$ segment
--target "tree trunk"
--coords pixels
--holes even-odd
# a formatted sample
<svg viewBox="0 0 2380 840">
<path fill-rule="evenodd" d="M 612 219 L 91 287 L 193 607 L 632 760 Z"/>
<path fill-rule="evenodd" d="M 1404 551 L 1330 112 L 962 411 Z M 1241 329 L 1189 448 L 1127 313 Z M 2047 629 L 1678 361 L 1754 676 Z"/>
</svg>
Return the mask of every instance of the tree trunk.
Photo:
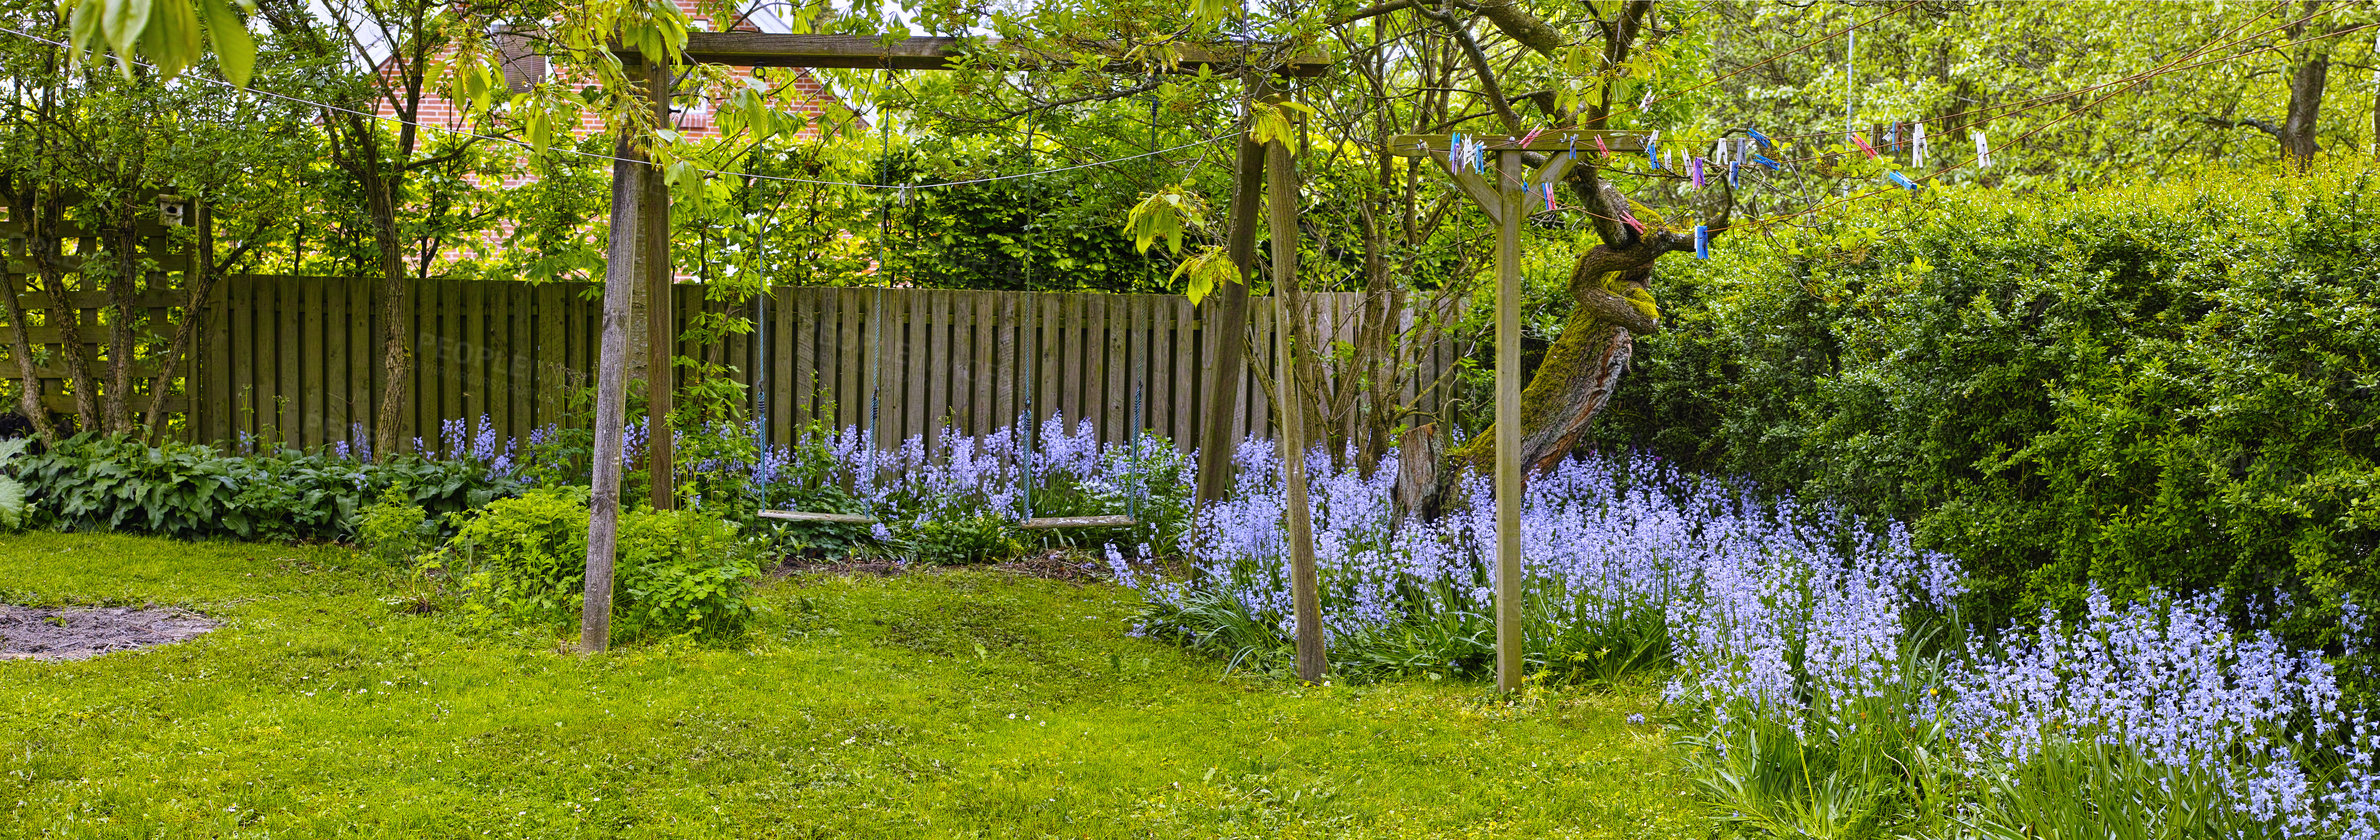
<svg viewBox="0 0 2380 840">
<path fill-rule="evenodd" d="M 1599 244 L 1578 259 L 1568 286 L 1575 305 L 1563 332 L 1532 375 L 1522 394 L 1520 417 L 1520 462 L 1524 469 L 1549 469 L 1575 448 L 1596 415 L 1610 400 L 1632 355 L 1634 336 L 1659 331 L 1658 314 L 1645 290 L 1655 258 L 1680 246 L 1670 234 L 1659 234 L 1653 239 L 1634 239 L 1621 249 Z M 1401 453 L 1396 507 L 1402 513 L 1432 518 L 1448 504 L 1447 496 L 1466 467 L 1486 475 L 1496 461 L 1496 428 L 1492 428 L 1450 453 L 1444 465 L 1423 457 L 1437 452 L 1444 444 L 1416 439 L 1415 435 L 1437 436 L 1434 427 L 1424 427 L 1407 436 Z"/>
<path fill-rule="evenodd" d="M 49 422 L 48 410 L 41 397 L 41 383 L 37 373 L 28 334 L 29 327 L 16 284 L 12 279 L 0 276 L 0 304 L 5 304 L 5 314 L 10 324 L 11 349 L 20 379 L 19 409 L 33 426 L 37 436 L 46 443 L 56 441 L 56 432 Z"/>
<path fill-rule="evenodd" d="M 137 226 L 126 205 L 119 201 L 110 209 L 108 225 L 102 235 L 114 253 L 106 283 L 113 312 L 109 325 L 108 389 L 101 401 L 103 427 L 108 434 L 123 434 L 132 430 L 128 406 L 133 360 L 134 317 L 137 291 L 144 274 L 139 254 Z M 85 276 L 90 276 L 87 262 Z"/>
<path fill-rule="evenodd" d="M 63 208 L 57 201 L 37 201 L 26 209 L 26 227 L 29 253 L 44 291 L 51 300 L 44 323 L 58 326 L 62 351 L 58 363 L 65 367 L 74 395 L 79 429 L 89 430 L 97 427 L 99 414 L 95 396 L 95 384 L 88 373 L 92 360 L 81 333 L 79 312 L 73 305 L 73 296 L 65 281 L 60 239 L 55 229 Z"/>
<path fill-rule="evenodd" d="M 2291 95 L 2286 116 L 2279 137 L 2284 162 L 2301 171 L 2312 164 L 2314 157 L 2320 150 L 2317 140 L 2318 115 L 2326 83 L 2329 58 L 2325 51 L 2309 51 L 2307 58 L 2298 66 L 2291 82 Z"/>
<path fill-rule="evenodd" d="M 379 298 L 384 322 L 382 356 L 384 384 L 375 418 L 375 459 L 385 461 L 400 450 L 405 416 L 410 413 L 409 379 L 413 360 L 411 342 L 406 326 L 410 321 L 412 285 L 404 269 L 391 184 L 366 182 L 367 206 L 373 228 L 380 279 Z"/>
</svg>

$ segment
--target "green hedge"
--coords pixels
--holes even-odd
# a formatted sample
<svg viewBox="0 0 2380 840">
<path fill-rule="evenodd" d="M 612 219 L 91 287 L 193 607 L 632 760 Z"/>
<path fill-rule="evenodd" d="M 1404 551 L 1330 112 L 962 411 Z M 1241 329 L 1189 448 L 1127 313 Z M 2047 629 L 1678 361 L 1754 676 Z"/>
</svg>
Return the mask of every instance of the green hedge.
<svg viewBox="0 0 2380 840">
<path fill-rule="evenodd" d="M 2072 603 L 2094 582 L 2120 598 L 2154 587 L 2177 591 L 2288 592 L 2298 609 L 2284 611 L 2297 631 L 2324 636 L 2344 595 L 2367 607 L 2380 603 L 2372 552 L 2380 537 L 2380 400 L 2379 215 L 2369 174 L 2331 171 L 2297 179 L 2241 172 L 2094 194 L 2020 197 L 1971 190 L 1862 203 L 1818 227 L 1738 231 L 1710 262 L 1666 261 L 1656 289 L 1672 329 L 1640 342 L 1637 362 L 1597 431 L 1600 444 L 1644 446 L 1694 465 L 1912 520 L 1922 541 L 1961 556 L 1974 576 L 1976 621 Z M 2243 614 L 2263 608 L 2243 596 Z"/>
</svg>

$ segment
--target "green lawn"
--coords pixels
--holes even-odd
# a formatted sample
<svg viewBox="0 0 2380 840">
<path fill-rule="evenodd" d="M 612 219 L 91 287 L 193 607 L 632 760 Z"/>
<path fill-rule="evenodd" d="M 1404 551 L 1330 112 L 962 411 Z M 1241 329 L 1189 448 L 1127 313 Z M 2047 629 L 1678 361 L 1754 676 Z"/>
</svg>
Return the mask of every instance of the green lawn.
<svg viewBox="0 0 2380 840">
<path fill-rule="evenodd" d="M 1125 591 L 977 571 L 892 577 L 801 576 L 765 586 L 763 632 L 743 650 L 662 644 L 587 658 L 563 654 L 551 632 L 491 629 L 452 609 L 419 616 L 404 609 L 417 585 L 341 549 L 38 534 L 0 538 L 0 599 L 23 603 L 175 604 L 223 618 L 225 627 L 191 643 L 70 663 L 0 661 L 0 833 L 85 837 L 405 835 L 787 837 L 1700 837 L 1707 833 L 1657 728 L 1625 722 L 1656 703 L 1651 690 L 1489 702 L 1475 683 L 1306 688 L 1271 679 L 1225 676 L 1215 661 L 1125 634 L 1134 599 Z"/>
</svg>

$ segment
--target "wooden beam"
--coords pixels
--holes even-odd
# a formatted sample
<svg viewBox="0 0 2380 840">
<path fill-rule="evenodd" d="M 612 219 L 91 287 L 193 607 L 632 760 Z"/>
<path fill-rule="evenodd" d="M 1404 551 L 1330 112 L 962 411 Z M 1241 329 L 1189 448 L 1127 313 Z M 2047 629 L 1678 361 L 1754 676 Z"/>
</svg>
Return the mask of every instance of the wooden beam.
<svg viewBox="0 0 2380 840">
<path fill-rule="evenodd" d="M 1261 209 L 1264 148 L 1242 132 L 1239 137 L 1233 198 L 1228 212 L 1227 249 L 1238 282 L 1222 284 L 1200 306 L 1207 309 L 1206 330 L 1215 337 L 1205 393 L 1206 408 L 1199 446 L 1196 501 L 1201 506 L 1224 499 L 1233 487 L 1234 467 L 1232 456 L 1239 442 L 1233 435 L 1233 421 L 1239 401 L 1245 361 L 1249 299 L 1255 255 L 1256 223 Z M 1265 101 L 1274 94 L 1269 78 L 1251 77 L 1248 101 Z"/>
<path fill-rule="evenodd" d="M 825 512 L 814 512 L 767 510 L 757 511 L 758 518 L 792 522 L 861 525 L 875 525 L 880 521 L 873 516 Z"/>
<path fill-rule="evenodd" d="M 674 310 L 674 273 L 671 256 L 670 199 L 667 184 L 658 166 L 648 163 L 643 179 L 643 204 L 639 230 L 647 285 L 647 318 L 648 442 L 649 503 L 657 510 L 674 510 L 674 433 L 668 421 L 674 409 L 674 364 L 678 334 Z M 670 128 L 669 92 L 673 83 L 670 68 L 650 63 L 646 68 L 647 91 L 656 127 Z"/>
<path fill-rule="evenodd" d="M 914 70 L 951 69 L 965 64 L 970 56 L 1004 47 L 1002 42 L 942 37 L 910 37 L 889 41 L 869 36 L 732 32 L 690 32 L 683 54 L 685 61 L 739 66 Z M 1153 72 L 1197 73 L 1210 67 L 1219 72 L 1237 70 L 1244 65 L 1243 55 L 1258 55 L 1278 47 L 1274 43 L 1250 41 L 1215 45 L 1167 44 L 1164 57 L 1130 56 L 1128 46 L 1108 43 L 1085 45 L 1091 53 L 1103 53 L 1098 69 L 1138 75 Z M 1286 58 L 1275 74 L 1293 77 L 1309 77 L 1321 75 L 1332 62 L 1320 54 L 1302 52 Z M 1049 54 L 1020 50 L 1015 54 L 1021 67 L 1037 69 L 1077 65 L 1079 54 Z M 616 46 L 613 52 L 629 63 L 642 59 L 632 49 Z"/>
<path fill-rule="evenodd" d="M 1541 133 L 1524 145 L 1521 141 L 1525 138 L 1506 135 L 1465 135 L 1465 139 L 1479 141 L 1491 152 L 1514 151 L 1558 152 L 1563 151 L 1598 152 L 1607 147 L 1612 153 L 1643 153 L 1646 132 L 1626 131 L 1552 130 Z M 1402 134 L 1393 136 L 1389 141 L 1387 151 L 1400 156 L 1443 157 L 1451 146 L 1452 134 Z M 1599 148 L 1595 142 L 1599 137 L 1605 145 Z"/>
<path fill-rule="evenodd" d="M 1033 530 L 1043 530 L 1073 528 L 1097 528 L 1134 527 L 1138 525 L 1138 521 L 1129 515 L 1094 515 L 1092 516 L 1060 517 L 1039 517 L 1025 520 L 1017 526 L 1022 529 Z"/>
<path fill-rule="evenodd" d="M 621 125 L 615 147 L 611 195 L 610 234 L 603 288 L 599 359 L 593 425 L 590 518 L 582 610 L 581 653 L 603 652 L 608 647 L 624 446 L 625 400 L 628 355 L 627 336 L 637 266 L 639 205 L 644 191 L 640 179 L 647 170 L 630 128 Z"/>
<path fill-rule="evenodd" d="M 1299 355 L 1308 351 L 1301 329 L 1307 313 L 1297 274 L 1299 191 L 1294 160 L 1285 144 L 1276 139 L 1267 143 L 1265 175 L 1271 245 L 1278 369 L 1277 388 L 1278 439 L 1286 494 L 1285 524 L 1292 587 L 1297 674 L 1304 683 L 1320 683 L 1327 668 L 1319 603 L 1318 570 L 1314 553 L 1307 475 L 1303 464 L 1307 450 L 1304 384 L 1298 378 Z"/>
<path fill-rule="evenodd" d="M 1521 689 L 1524 661 L 1521 599 L 1526 591 L 1522 581 L 1519 519 L 1522 489 L 1519 450 L 1521 445 L 1520 310 L 1522 304 L 1521 223 L 1526 214 L 1524 193 L 1508 186 L 1525 175 L 1522 155 L 1518 149 L 1498 152 L 1498 166 L 1508 187 L 1501 191 L 1502 206 L 1497 245 L 1495 412 L 1496 455 L 1494 474 L 1496 511 L 1495 578 L 1497 657 L 1497 686 L 1504 693 Z"/>
</svg>

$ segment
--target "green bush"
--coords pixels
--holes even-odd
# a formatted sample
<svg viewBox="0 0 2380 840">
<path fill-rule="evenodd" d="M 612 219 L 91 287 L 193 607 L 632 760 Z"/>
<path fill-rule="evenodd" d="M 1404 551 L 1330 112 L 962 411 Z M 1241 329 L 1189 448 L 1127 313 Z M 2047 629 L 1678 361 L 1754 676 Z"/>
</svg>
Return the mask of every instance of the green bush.
<svg viewBox="0 0 2380 840">
<path fill-rule="evenodd" d="M 136 532 L 186 539 L 220 537 L 248 540 L 331 540 L 352 537 L 361 508 L 397 487 L 431 517 L 442 517 L 518 491 L 518 482 L 471 461 L 439 461 L 403 454 L 378 463 L 290 450 L 246 456 L 227 454 L 212 447 L 171 442 L 155 446 L 125 437 L 84 434 L 59 441 L 40 454 L 22 457 L 12 465 L 15 477 L 27 487 L 32 525 L 62 530 Z"/>
<path fill-rule="evenodd" d="M 1004 562 L 1022 554 L 1024 547 L 1015 524 L 1001 517 L 981 512 L 963 512 L 947 509 L 920 519 L 908 528 L 895 531 L 896 540 L 906 545 L 912 556 L 921 562 L 943 565 Z"/>
<path fill-rule="evenodd" d="M 762 573 L 755 555 L 733 524 L 697 511 L 626 511 L 620 517 L 614 573 L 614 636 L 622 641 L 685 634 L 708 638 L 729 638 L 742 632 L 751 613 L 746 595 Z M 498 614 L 527 622 L 561 625 L 577 621 L 584 588 L 589 517 L 586 487 L 538 488 L 468 513 L 445 549 L 446 568 L 459 580 L 465 593 Z"/>
<path fill-rule="evenodd" d="M 0 472 L 0 533 L 13 532 L 22 528 L 26 523 L 29 508 L 25 486 L 15 478 Z M 0 471 L 5 471 L 29 447 L 30 439 L 18 438 L 0 441 Z"/>
<path fill-rule="evenodd" d="M 356 541 L 368 554 L 381 561 L 392 565 L 410 561 L 428 549 L 436 538 L 436 523 L 428 517 L 426 509 L 412 501 L 410 495 L 401 488 L 391 487 L 377 502 L 362 509 L 357 516 Z"/>
<path fill-rule="evenodd" d="M 2244 617 L 2249 593 L 2288 592 L 2298 607 L 2286 623 L 2302 642 L 2333 643 L 2340 599 L 2380 604 L 2380 570 L 2369 561 L 2380 537 L 2380 316 L 2373 302 L 2373 266 L 2380 265 L 2380 214 L 2369 175 L 2336 171 L 2295 179 L 2243 173 L 2045 201 L 1950 189 L 1867 208 L 1839 225 L 1730 237 L 1712 261 L 1665 264 L 1657 290 L 1670 330 L 1640 341 L 1637 362 L 1596 431 L 1602 444 L 1645 446 L 1699 468 L 1731 473 L 1914 521 L 1919 539 L 1965 560 L 1975 592 L 1969 615 L 1986 624 L 2076 602 L 2094 581 L 2120 600 L 2150 591 L 2231 590 Z"/>
<path fill-rule="evenodd" d="M 756 556 L 732 523 L 697 511 L 631 511 L 621 517 L 614 622 L 617 636 L 632 639 L 687 633 L 706 638 L 731 638 L 743 632 L 752 613 L 747 596 L 762 572 Z"/>
</svg>

